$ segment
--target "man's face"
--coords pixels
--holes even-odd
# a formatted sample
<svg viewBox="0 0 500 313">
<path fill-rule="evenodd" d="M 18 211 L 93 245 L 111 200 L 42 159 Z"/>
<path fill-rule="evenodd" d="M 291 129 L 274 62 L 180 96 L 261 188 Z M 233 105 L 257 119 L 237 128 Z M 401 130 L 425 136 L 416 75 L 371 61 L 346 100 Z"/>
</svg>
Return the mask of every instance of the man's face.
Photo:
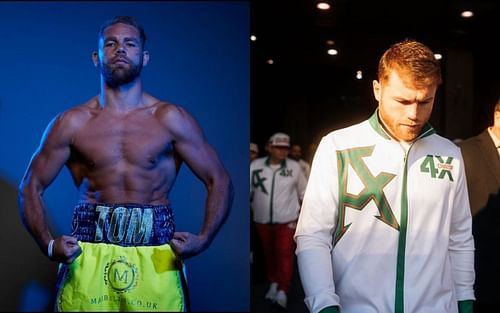
<svg viewBox="0 0 500 313">
<path fill-rule="evenodd" d="M 255 160 L 258 156 L 258 152 L 250 150 L 250 161 L 251 161 Z"/>
<path fill-rule="evenodd" d="M 121 23 L 117 23 L 106 28 L 102 37 L 99 41 L 99 48 L 98 59 L 96 60 L 97 55 L 94 55 L 94 61 L 98 63 L 102 75 L 108 85 L 115 87 L 129 83 L 135 80 L 139 76 L 143 66 L 147 64 L 148 58 L 147 52 L 143 50 L 139 31 L 133 26 Z"/>
<path fill-rule="evenodd" d="M 299 160 L 300 159 L 302 154 L 301 153 L 301 147 L 298 145 L 292 145 L 290 150 L 290 154 L 289 154 L 291 158 L 295 160 Z"/>
<path fill-rule="evenodd" d="M 375 97 L 379 103 L 379 109 L 380 117 L 386 129 L 392 137 L 399 141 L 411 142 L 420 134 L 421 130 L 430 117 L 437 88 L 437 84 L 417 87 L 412 80 L 405 77 L 401 77 L 396 71 L 392 71 L 387 81 L 379 83 L 378 81 L 373 81 L 373 88 Z"/>
<path fill-rule="evenodd" d="M 277 146 L 271 145 L 270 148 L 270 154 L 271 162 L 275 163 L 279 163 L 286 159 L 288 155 L 289 149 L 289 147 Z"/>
</svg>

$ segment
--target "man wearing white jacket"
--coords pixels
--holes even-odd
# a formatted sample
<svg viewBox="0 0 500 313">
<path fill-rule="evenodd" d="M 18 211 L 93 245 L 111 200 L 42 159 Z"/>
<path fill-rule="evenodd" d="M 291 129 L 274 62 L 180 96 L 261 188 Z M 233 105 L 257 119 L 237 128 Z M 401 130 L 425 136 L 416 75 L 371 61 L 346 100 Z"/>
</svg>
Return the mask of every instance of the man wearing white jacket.
<svg viewBox="0 0 500 313">
<path fill-rule="evenodd" d="M 474 298 L 474 244 L 471 229 L 471 217 L 462 156 L 458 147 L 448 140 L 438 135 L 428 123 L 437 89 L 441 82 L 440 65 L 429 48 L 414 40 L 406 40 L 394 45 L 384 53 L 379 63 L 378 79 L 373 82 L 374 95 L 379 104 L 378 108 L 369 119 L 355 125 L 331 132 L 322 138 L 315 155 L 295 235 L 299 271 L 305 294 L 305 302 L 311 312 L 374 313 L 442 313 L 471 312 Z"/>
<path fill-rule="evenodd" d="M 293 272 L 294 250 L 294 244 L 293 237 L 295 230 L 301 202 L 303 197 L 306 185 L 306 178 L 298 162 L 287 158 L 290 146 L 290 139 L 288 135 L 283 133 L 275 133 L 269 140 L 269 156 L 254 160 L 250 166 L 250 179 L 251 205 L 253 212 L 253 219 L 261 242 L 266 270 L 266 276 L 270 284 L 269 289 L 265 297 L 283 308 L 287 308 L 287 293 L 290 287 Z"/>
</svg>

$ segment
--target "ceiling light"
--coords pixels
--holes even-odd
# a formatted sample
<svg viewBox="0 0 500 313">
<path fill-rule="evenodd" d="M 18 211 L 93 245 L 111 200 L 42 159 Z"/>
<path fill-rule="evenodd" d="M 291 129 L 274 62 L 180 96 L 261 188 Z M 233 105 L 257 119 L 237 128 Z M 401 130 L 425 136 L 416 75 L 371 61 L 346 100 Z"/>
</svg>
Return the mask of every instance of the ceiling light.
<svg viewBox="0 0 500 313">
<path fill-rule="evenodd" d="M 469 18 L 473 17 L 474 13 L 472 11 L 468 10 L 461 12 L 461 16 L 464 18 Z"/>
<path fill-rule="evenodd" d="M 322 1 L 321 1 L 317 3 L 316 7 L 321 10 L 329 10 L 331 7 L 329 3 Z"/>
<path fill-rule="evenodd" d="M 268 64 L 272 65 L 274 62 L 274 60 L 270 59 L 268 59 L 267 61 L 267 65 Z"/>
<path fill-rule="evenodd" d="M 356 78 L 359 80 L 362 79 L 363 75 L 362 77 L 362 71 L 361 70 L 357 70 L 356 74 Z"/>
<path fill-rule="evenodd" d="M 438 53 L 435 53 L 434 56 L 436 60 L 438 60 L 442 59 L 442 55 Z"/>
<path fill-rule="evenodd" d="M 339 52 L 335 49 L 331 48 L 332 49 L 328 49 L 327 52 L 329 55 L 337 55 L 338 53 Z"/>
<path fill-rule="evenodd" d="M 251 41 L 256 41 L 257 39 L 257 37 L 255 35 L 251 35 L 250 38 Z"/>
</svg>

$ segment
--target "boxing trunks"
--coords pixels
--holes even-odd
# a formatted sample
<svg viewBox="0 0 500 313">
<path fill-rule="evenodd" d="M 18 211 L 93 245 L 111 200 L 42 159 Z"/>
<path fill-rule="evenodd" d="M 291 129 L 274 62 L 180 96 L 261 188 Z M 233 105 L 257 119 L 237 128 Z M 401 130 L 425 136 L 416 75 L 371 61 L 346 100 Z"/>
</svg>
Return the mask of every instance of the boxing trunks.
<svg viewBox="0 0 500 313">
<path fill-rule="evenodd" d="M 57 296 L 55 304 L 55 311 L 185 311 L 187 299 L 184 266 L 181 260 L 176 257 L 169 244 L 173 236 L 175 226 L 171 207 L 166 205 L 114 204 L 92 204 L 83 202 L 78 204 L 74 209 L 72 225 L 72 235 L 76 237 L 83 252 L 70 265 L 60 264 L 57 282 Z"/>
</svg>

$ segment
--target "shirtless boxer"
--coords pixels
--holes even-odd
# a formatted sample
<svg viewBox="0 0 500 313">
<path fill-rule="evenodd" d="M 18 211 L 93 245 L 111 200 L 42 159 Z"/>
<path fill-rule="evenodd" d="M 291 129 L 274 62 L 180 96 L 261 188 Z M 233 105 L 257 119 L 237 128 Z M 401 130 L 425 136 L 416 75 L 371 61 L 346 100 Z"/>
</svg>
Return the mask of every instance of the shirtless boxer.
<svg viewBox="0 0 500 313">
<path fill-rule="evenodd" d="M 149 53 L 144 48 L 146 38 L 143 28 L 132 17 L 117 17 L 102 26 L 99 35 L 99 49 L 91 55 L 101 74 L 101 92 L 85 103 L 61 113 L 50 122 L 19 186 L 19 205 L 23 223 L 40 248 L 50 259 L 60 263 L 56 311 L 150 311 L 185 311 L 187 303 L 183 286 L 183 259 L 199 254 L 208 247 L 229 213 L 233 195 L 232 182 L 223 165 L 194 118 L 183 108 L 158 99 L 144 92 L 140 76 L 141 68 L 149 63 Z M 200 233 L 176 232 L 168 196 L 183 161 L 206 186 L 205 218 Z M 47 224 L 43 194 L 65 164 L 82 196 L 74 210 L 71 235 L 54 237 Z"/>
</svg>

